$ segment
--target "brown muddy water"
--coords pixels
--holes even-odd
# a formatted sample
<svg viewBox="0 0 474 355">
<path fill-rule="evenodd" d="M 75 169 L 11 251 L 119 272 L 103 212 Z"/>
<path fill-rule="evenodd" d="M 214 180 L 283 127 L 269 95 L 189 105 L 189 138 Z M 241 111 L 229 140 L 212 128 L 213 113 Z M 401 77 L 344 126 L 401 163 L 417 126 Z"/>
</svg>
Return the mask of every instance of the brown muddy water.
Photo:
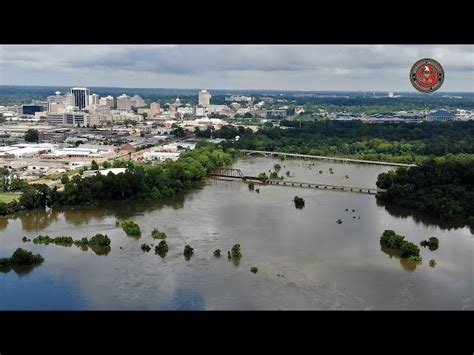
<svg viewBox="0 0 474 355">
<path fill-rule="evenodd" d="M 43 255 L 46 262 L 36 267 L 0 273 L 0 310 L 96 310 L 151 309 L 155 310 L 288 309 L 474 309 L 474 236 L 467 227 L 455 227 L 424 218 L 419 218 L 379 205 L 373 195 L 277 186 L 255 186 L 261 192 L 251 191 L 243 182 L 208 179 L 192 190 L 161 202 L 126 202 L 48 212 L 23 213 L 13 218 L 0 218 L 0 257 L 10 256 L 16 248 L 22 247 Z M 287 180 L 374 187 L 379 172 L 388 171 L 388 167 L 296 160 L 262 158 L 242 158 L 234 166 L 249 175 L 267 172 L 277 163 L 282 166 L 280 173 Z M 392 229 L 416 244 L 432 236 L 439 238 L 439 250 L 433 251 L 420 247 L 423 262 L 417 265 L 400 259 L 390 251 L 381 249 L 379 239 L 384 229 Z M 54 236 L 90 237 L 96 233 L 107 234 L 112 240 L 110 253 L 101 255 L 75 247 L 22 243 L 22 237 L 33 238 L 40 234 Z M 163 258 L 151 251 L 146 253 L 141 250 L 141 243 L 159 244 L 149 235 L 155 226 L 166 233 L 169 252 Z M 141 238 L 128 237 L 115 223 L 116 219 L 131 219 L 140 225 L 142 232 Z M 228 260 L 227 251 L 236 243 L 240 243 L 243 255 L 240 260 Z M 182 253 L 186 243 L 194 247 L 194 254 L 187 262 Z M 305 207 L 297 210 L 292 201 L 295 195 L 305 198 Z M 213 257 L 214 249 L 222 249 L 221 258 Z M 252 266 L 259 267 L 256 274 L 249 271 Z M 436 261 L 436 267 L 428 266 L 431 259 Z"/>
</svg>

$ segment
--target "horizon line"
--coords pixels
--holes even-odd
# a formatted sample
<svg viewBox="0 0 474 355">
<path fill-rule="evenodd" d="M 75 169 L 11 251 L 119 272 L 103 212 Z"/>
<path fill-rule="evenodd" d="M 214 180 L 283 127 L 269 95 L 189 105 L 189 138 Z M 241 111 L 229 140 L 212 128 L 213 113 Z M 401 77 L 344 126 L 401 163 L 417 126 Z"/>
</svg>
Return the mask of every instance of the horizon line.
<svg viewBox="0 0 474 355">
<path fill-rule="evenodd" d="M 254 89 L 244 88 L 246 89 L 224 88 L 209 88 L 205 89 L 201 88 L 189 88 L 167 87 L 134 87 L 112 86 L 82 86 L 80 87 L 93 88 L 103 88 L 126 89 L 148 89 L 153 90 L 153 89 L 176 90 L 208 90 L 223 91 L 227 90 L 232 91 L 271 91 L 294 92 L 339 92 L 343 93 L 346 92 L 350 93 L 369 92 L 395 92 L 402 93 L 423 94 L 416 91 L 390 90 L 359 89 L 357 90 L 331 90 L 325 89 L 315 90 L 293 89 L 268 89 L 262 88 Z M 43 87 L 47 88 L 49 87 L 53 88 L 58 87 L 79 87 L 76 85 L 34 85 L 26 84 L 28 85 L 20 84 L 0 84 L 0 87 Z M 472 94 L 474 91 L 445 91 L 444 93 L 465 93 Z M 432 94 L 439 94 L 444 91 L 439 91 Z"/>
</svg>

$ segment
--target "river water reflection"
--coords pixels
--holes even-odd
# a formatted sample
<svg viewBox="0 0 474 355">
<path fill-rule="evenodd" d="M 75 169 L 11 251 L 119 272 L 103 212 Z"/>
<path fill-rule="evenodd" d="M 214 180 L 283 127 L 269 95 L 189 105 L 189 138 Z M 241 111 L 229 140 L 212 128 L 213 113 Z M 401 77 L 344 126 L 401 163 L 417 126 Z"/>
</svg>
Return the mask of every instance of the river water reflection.
<svg viewBox="0 0 474 355">
<path fill-rule="evenodd" d="M 260 193 L 250 191 L 243 182 L 209 179 L 190 191 L 161 202 L 127 202 L 49 212 L 32 212 L 7 219 L 0 219 L 0 257 L 9 256 L 19 246 L 42 254 L 46 260 L 42 265 L 26 270 L 0 270 L 0 309 L 314 309 L 474 309 L 474 289 L 473 236 L 468 227 L 447 227 L 402 213 L 393 213 L 377 203 L 374 195 L 274 186 L 258 186 Z M 268 172 L 277 163 L 281 165 L 280 175 L 290 172 L 289 180 L 374 187 L 378 174 L 389 169 L 384 167 L 312 161 L 259 158 L 243 158 L 234 165 L 248 175 Z M 440 239 L 440 247 L 435 252 L 421 247 L 422 264 L 408 263 L 389 250 L 381 250 L 379 237 L 385 229 L 392 229 L 417 244 L 433 235 Z M 103 255 L 73 247 L 37 245 L 21 242 L 23 235 L 31 239 L 39 234 L 55 236 L 89 237 L 96 233 L 106 233 L 112 240 L 110 253 Z M 145 254 L 140 248 L 141 243 L 158 244 L 149 235 L 156 226 L 168 235 L 169 252 L 162 258 L 151 251 Z M 125 218 L 133 219 L 143 229 L 141 238 L 129 238 L 114 222 Z M 240 243 L 243 256 L 238 263 L 227 260 L 227 251 L 236 243 Z M 186 243 L 194 247 L 194 254 L 187 262 L 182 253 Z M 304 209 L 296 209 L 292 201 L 296 194 L 306 200 Z M 213 250 L 222 249 L 221 258 L 213 257 Z M 436 259 L 436 267 L 428 266 L 431 259 Z M 252 266 L 259 267 L 256 274 L 249 271 Z M 335 223 L 340 218 L 343 224 Z"/>
</svg>

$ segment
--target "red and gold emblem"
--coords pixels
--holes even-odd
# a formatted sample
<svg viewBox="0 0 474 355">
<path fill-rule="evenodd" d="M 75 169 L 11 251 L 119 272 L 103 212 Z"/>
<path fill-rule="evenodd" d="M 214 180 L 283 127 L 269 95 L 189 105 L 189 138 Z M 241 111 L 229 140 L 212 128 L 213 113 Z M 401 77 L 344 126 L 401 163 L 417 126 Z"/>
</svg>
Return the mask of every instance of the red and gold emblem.
<svg viewBox="0 0 474 355">
<path fill-rule="evenodd" d="M 432 59 L 428 58 L 424 58 L 416 62 L 412 67 L 410 71 L 410 80 L 412 84 L 418 91 L 426 93 L 433 92 L 439 89 L 442 85 L 444 81 L 444 70 L 440 63 Z"/>
</svg>

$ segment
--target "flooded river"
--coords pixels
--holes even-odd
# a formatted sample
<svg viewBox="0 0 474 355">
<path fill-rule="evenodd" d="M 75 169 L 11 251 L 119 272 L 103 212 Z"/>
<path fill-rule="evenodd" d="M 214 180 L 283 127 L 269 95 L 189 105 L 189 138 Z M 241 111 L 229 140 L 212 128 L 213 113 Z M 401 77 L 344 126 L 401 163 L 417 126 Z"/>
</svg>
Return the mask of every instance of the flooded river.
<svg viewBox="0 0 474 355">
<path fill-rule="evenodd" d="M 22 247 L 44 256 L 46 262 L 34 268 L 0 273 L 0 310 L 68 310 L 151 309 L 155 310 L 284 309 L 474 309 L 474 236 L 467 227 L 456 227 L 394 211 L 378 204 L 374 195 L 279 186 L 256 186 L 261 192 L 251 191 L 243 182 L 208 179 L 194 189 L 162 202 L 127 202 L 57 211 L 25 213 L 10 219 L 0 218 L 0 257 L 10 256 L 16 248 Z M 286 180 L 374 187 L 378 175 L 389 167 L 297 160 L 263 158 L 242 158 L 233 166 L 242 170 L 246 176 L 270 171 L 277 162 Z M 392 229 L 416 244 L 432 236 L 439 238 L 439 250 L 433 251 L 420 247 L 423 262 L 417 265 L 400 259 L 380 247 L 379 239 L 384 229 Z M 75 247 L 22 243 L 22 237 L 33 238 L 40 234 L 54 236 L 90 237 L 96 233 L 107 234 L 112 240 L 110 253 L 101 255 Z M 140 247 L 143 243 L 158 245 L 158 241 L 152 239 L 150 233 L 156 227 L 168 234 L 169 253 L 163 258 L 151 251 L 145 254 Z M 140 225 L 143 235 L 139 238 L 128 237 L 116 223 L 116 219 L 131 219 Z M 228 260 L 227 251 L 236 243 L 240 243 L 243 256 L 239 261 Z M 186 243 L 194 247 L 194 256 L 185 261 L 183 250 Z M 297 210 L 292 201 L 295 195 L 305 198 L 305 207 Z M 212 256 L 215 249 L 223 250 L 220 259 Z M 431 258 L 437 262 L 435 268 L 428 265 Z M 249 271 L 252 266 L 259 267 L 256 274 Z"/>
</svg>

